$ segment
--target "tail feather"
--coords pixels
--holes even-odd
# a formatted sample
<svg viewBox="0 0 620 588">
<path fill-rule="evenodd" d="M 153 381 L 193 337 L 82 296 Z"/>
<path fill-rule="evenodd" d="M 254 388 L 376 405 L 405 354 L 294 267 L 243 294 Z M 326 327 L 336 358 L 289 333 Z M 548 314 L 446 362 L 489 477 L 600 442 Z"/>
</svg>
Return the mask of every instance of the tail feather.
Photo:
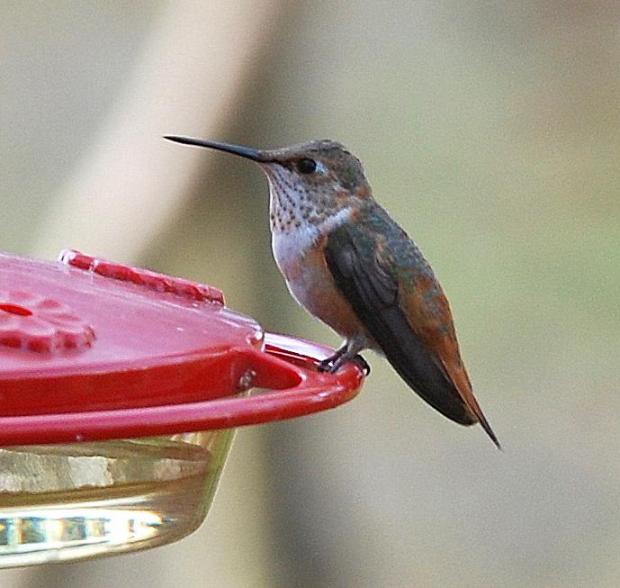
<svg viewBox="0 0 620 588">
<path fill-rule="evenodd" d="M 468 426 L 479 422 L 494 444 L 501 449 L 498 439 L 483 413 L 472 392 L 466 373 L 455 382 L 446 369 L 411 330 L 406 331 L 402 330 L 398 338 L 385 337 L 380 343 L 385 356 L 396 371 L 420 397 L 446 417 L 460 424 Z"/>
</svg>

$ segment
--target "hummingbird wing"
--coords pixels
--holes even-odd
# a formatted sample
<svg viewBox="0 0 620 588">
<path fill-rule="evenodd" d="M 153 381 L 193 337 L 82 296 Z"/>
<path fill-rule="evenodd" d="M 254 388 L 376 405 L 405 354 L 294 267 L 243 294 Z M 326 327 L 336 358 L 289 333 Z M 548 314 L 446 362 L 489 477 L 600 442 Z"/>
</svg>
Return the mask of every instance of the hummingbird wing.
<svg viewBox="0 0 620 588">
<path fill-rule="evenodd" d="M 336 228 L 328 235 L 324 251 L 326 262 L 336 285 L 396 371 L 418 395 L 449 419 L 464 425 L 470 425 L 479 422 L 498 448 L 498 441 L 473 394 L 471 384 L 461 359 L 448 303 L 431 269 L 416 246 L 400 228 L 381 209 L 382 214 L 372 219 L 372 226 L 363 222 L 346 223 Z"/>
</svg>

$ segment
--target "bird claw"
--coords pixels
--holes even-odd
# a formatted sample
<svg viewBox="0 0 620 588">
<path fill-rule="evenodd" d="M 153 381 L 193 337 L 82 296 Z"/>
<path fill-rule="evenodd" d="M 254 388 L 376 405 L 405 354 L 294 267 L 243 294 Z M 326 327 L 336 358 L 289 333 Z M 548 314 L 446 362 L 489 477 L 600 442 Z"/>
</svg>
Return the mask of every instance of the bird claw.
<svg viewBox="0 0 620 588">
<path fill-rule="evenodd" d="M 338 368 L 334 369 L 335 361 L 333 357 L 329 357 L 321 361 L 320 361 L 317 367 L 318 371 L 321 372 L 333 373 Z"/>
<path fill-rule="evenodd" d="M 370 366 L 362 356 L 358 354 L 352 358 L 347 357 L 343 354 L 336 354 L 319 362 L 317 368 L 319 372 L 335 373 L 342 365 L 350 361 L 356 364 L 363 372 L 364 376 L 368 376 L 371 370 Z"/>
<path fill-rule="evenodd" d="M 362 371 L 364 376 L 368 376 L 371 372 L 371 370 L 370 366 L 367 362 L 362 356 L 358 354 L 354 357 L 352 361 L 358 365 L 358 366 Z"/>
</svg>

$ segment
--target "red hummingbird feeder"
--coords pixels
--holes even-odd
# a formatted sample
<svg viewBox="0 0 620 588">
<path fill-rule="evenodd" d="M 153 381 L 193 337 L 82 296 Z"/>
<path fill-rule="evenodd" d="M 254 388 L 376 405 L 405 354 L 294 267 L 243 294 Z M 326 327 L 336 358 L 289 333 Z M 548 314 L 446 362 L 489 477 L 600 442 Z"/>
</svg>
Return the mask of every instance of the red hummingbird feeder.
<svg viewBox="0 0 620 588">
<path fill-rule="evenodd" d="M 212 287 L 102 260 L 68 250 L 54 263 L 0 254 L 0 567 L 75 560 L 153 547 L 179 539 L 201 525 L 210 506 L 236 427 L 296 417 L 338 406 L 357 395 L 364 376 L 353 363 L 332 374 L 317 372 L 317 362 L 330 355 L 330 349 L 286 336 L 265 333 L 256 322 L 225 307 L 222 292 Z"/>
</svg>

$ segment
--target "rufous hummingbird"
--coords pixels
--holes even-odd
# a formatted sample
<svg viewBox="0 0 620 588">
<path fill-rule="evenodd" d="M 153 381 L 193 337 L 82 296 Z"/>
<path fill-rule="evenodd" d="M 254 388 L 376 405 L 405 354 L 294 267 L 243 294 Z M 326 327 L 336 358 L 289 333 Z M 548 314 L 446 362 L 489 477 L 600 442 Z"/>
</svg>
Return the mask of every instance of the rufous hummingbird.
<svg viewBox="0 0 620 588">
<path fill-rule="evenodd" d="M 362 361 L 358 353 L 367 347 L 383 354 L 406 383 L 429 404 L 451 420 L 464 425 L 479 422 L 495 444 L 501 446 L 473 394 L 469 377 L 461 358 L 449 304 L 433 271 L 417 246 L 404 231 L 374 199 L 360 161 L 338 142 L 319 140 L 283 148 L 265 150 L 180 136 L 166 136 L 170 141 L 228 152 L 255 161 L 267 175 L 270 191 L 270 224 L 274 257 L 291 293 L 298 303 L 324 322 L 345 339 L 343 346 L 318 366 L 323 370 L 333 372 L 349 360 Z"/>
</svg>

